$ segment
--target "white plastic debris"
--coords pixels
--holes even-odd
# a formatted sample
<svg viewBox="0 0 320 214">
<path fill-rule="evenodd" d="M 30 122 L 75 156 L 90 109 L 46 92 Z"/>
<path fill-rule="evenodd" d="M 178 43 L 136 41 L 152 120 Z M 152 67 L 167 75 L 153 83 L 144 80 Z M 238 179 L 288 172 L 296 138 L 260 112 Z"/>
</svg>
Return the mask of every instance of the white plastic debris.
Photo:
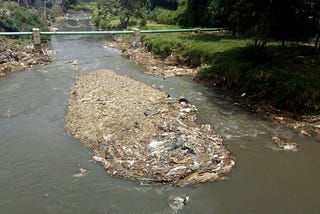
<svg viewBox="0 0 320 214">
<path fill-rule="evenodd" d="M 105 159 L 101 157 L 95 156 L 93 156 L 93 160 L 95 160 L 97 162 L 103 162 Z"/>
<path fill-rule="evenodd" d="M 176 197 L 172 198 L 169 200 L 169 204 L 172 209 L 176 211 L 181 209 L 190 201 L 190 197 L 188 196 L 184 196 L 186 197 Z"/>
<path fill-rule="evenodd" d="M 74 174 L 73 177 L 81 177 L 85 176 L 89 173 L 88 170 L 87 170 L 83 168 L 79 168 L 78 173 Z"/>
</svg>

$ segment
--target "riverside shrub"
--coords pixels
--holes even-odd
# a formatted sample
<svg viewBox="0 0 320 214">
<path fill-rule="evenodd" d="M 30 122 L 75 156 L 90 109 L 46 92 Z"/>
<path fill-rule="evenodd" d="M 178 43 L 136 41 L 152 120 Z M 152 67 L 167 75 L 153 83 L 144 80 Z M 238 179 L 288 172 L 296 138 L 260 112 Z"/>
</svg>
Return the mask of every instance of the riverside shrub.
<svg viewBox="0 0 320 214">
<path fill-rule="evenodd" d="M 34 27 L 40 28 L 41 31 L 48 31 L 48 29 L 46 25 L 37 12 L 31 10 L 21 6 L 18 4 L 14 2 L 6 2 L 1 4 L 0 15 L 2 17 L 0 20 L 0 27 L 5 31 L 13 32 L 16 31 L 22 32 L 23 31 L 32 31 L 32 28 L 36 28 Z"/>
</svg>

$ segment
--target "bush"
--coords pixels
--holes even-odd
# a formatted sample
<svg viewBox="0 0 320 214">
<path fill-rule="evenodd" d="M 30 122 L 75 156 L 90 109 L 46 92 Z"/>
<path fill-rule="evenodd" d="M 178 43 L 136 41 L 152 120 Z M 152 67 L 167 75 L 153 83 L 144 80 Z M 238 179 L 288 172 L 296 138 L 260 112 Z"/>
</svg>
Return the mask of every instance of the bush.
<svg viewBox="0 0 320 214">
<path fill-rule="evenodd" d="M 141 20 L 139 25 L 141 26 L 139 27 L 145 27 L 147 24 L 147 18 L 145 17 L 144 16 Z"/>
<path fill-rule="evenodd" d="M 61 11 L 60 13 L 57 9 L 51 8 L 47 8 L 47 14 L 50 19 L 51 22 L 54 23 L 56 18 L 63 15 Z"/>
<path fill-rule="evenodd" d="M 41 19 L 37 13 L 30 12 L 30 11 L 25 8 L 20 6 L 16 3 L 12 2 L 6 2 L 2 4 L 2 9 L 0 9 L 0 14 L 2 18 L 0 20 L 0 27 L 7 31 L 11 32 L 18 31 L 22 32 L 23 31 L 32 31 L 32 28 L 38 27 L 42 31 L 48 31 L 48 29 L 46 25 L 42 19 Z"/>
<path fill-rule="evenodd" d="M 155 55 L 161 58 L 165 58 L 169 56 L 171 53 L 173 49 L 174 43 L 174 41 L 154 40 L 145 39 L 144 42 L 144 43 L 149 51 L 150 51 Z"/>
<path fill-rule="evenodd" d="M 182 4 L 176 9 L 178 10 L 172 10 L 161 8 L 158 7 L 154 9 L 150 15 L 150 16 L 152 19 L 160 24 L 166 24 L 177 25 L 181 23 L 182 22 L 181 20 L 187 8 L 186 5 Z"/>
<path fill-rule="evenodd" d="M 82 2 L 79 4 L 74 5 L 74 9 L 88 11 L 92 12 L 98 7 L 98 3 L 96 2 Z"/>
<path fill-rule="evenodd" d="M 291 71 L 284 69 L 277 72 L 273 72 L 270 78 L 269 85 L 271 90 L 271 94 L 274 99 L 275 105 L 280 108 L 284 108 L 293 111 L 297 111 L 310 112 L 315 111 L 319 108 L 320 104 L 320 82 L 319 77 L 315 79 L 298 71 Z"/>
</svg>

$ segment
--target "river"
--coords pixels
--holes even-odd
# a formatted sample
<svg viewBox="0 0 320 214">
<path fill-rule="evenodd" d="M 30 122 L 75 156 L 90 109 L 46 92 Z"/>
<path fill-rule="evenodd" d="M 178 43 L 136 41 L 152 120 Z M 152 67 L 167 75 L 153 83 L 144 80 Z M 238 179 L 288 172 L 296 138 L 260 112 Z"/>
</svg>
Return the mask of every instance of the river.
<svg viewBox="0 0 320 214">
<path fill-rule="evenodd" d="M 164 79 L 160 77 L 143 74 L 140 66 L 121 56 L 118 50 L 102 47 L 104 36 L 52 36 L 52 47 L 57 53 L 52 63 L 38 69 L 16 73 L 0 79 L 0 213 L 122 213 L 216 213 L 220 214 L 237 213 L 291 213 L 302 213 L 315 214 L 320 213 L 318 198 L 320 191 L 320 157 L 320 145 L 317 141 L 254 115 L 244 107 L 233 102 L 222 94 L 198 84 L 186 77 L 176 77 Z M 198 107 L 199 112 L 198 123 L 210 123 L 224 139 L 227 146 L 236 159 L 236 166 L 227 180 L 180 188 L 163 185 L 142 186 L 139 182 L 116 178 L 109 176 L 100 165 L 93 162 L 89 150 L 67 133 L 64 129 L 65 108 L 68 98 L 68 92 L 75 78 L 79 74 L 97 70 L 102 68 L 111 69 L 122 75 L 127 75 L 137 80 L 160 88 L 173 96 L 187 98 Z M 88 25 L 87 15 L 76 14 L 62 24 L 62 30 L 89 30 L 93 28 Z M 274 134 L 288 138 L 299 144 L 298 152 L 282 151 L 277 148 L 271 139 Z M 175 196 L 190 196 L 191 200 L 182 210 L 173 210 L 169 205 L 169 199 Z M 90 172 L 82 178 L 73 176 L 81 166 Z M 73 68 L 67 61 L 78 59 L 81 64 Z"/>
</svg>

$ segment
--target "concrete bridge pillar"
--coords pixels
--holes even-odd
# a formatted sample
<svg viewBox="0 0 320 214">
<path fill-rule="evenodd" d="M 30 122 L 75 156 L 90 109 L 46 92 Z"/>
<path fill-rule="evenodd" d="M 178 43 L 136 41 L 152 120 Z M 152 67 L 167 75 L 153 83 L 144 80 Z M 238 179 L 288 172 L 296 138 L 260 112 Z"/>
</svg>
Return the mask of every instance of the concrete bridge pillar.
<svg viewBox="0 0 320 214">
<path fill-rule="evenodd" d="M 141 33 L 140 29 L 136 28 L 131 29 L 133 30 L 132 46 L 139 47 L 141 44 Z"/>
<path fill-rule="evenodd" d="M 202 32 L 200 28 L 197 28 L 196 31 L 197 34 L 202 34 Z"/>
<path fill-rule="evenodd" d="M 38 28 L 33 28 L 33 34 L 34 48 L 36 51 L 40 51 L 41 49 L 41 42 L 40 29 Z"/>
</svg>

